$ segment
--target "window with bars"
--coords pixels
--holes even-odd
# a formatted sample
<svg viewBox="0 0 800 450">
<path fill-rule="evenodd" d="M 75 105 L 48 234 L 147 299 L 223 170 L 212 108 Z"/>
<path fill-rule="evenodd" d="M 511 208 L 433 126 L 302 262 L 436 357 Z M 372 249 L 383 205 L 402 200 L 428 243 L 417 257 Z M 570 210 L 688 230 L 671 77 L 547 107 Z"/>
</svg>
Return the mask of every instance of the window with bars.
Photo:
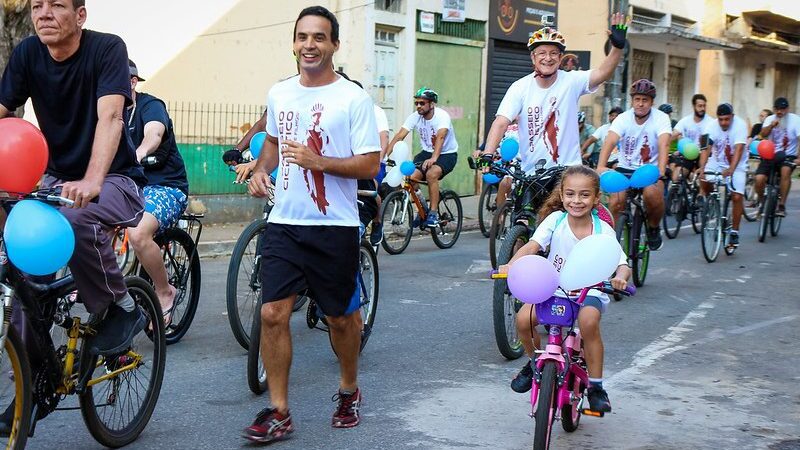
<svg viewBox="0 0 800 450">
<path fill-rule="evenodd" d="M 402 0 L 375 0 L 375 9 L 391 12 L 397 12 L 397 13 L 401 12 L 402 4 Z"/>
</svg>

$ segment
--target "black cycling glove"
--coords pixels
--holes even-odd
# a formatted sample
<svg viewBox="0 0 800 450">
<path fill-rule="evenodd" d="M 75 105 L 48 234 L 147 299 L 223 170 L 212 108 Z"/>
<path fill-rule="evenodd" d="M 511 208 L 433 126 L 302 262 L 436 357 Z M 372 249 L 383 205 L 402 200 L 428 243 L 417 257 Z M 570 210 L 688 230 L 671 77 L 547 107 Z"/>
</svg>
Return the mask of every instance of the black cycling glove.
<svg viewBox="0 0 800 450">
<path fill-rule="evenodd" d="M 613 25 L 610 29 L 611 33 L 609 37 L 611 44 L 615 47 L 619 49 L 623 49 L 625 47 L 626 37 L 628 26 L 625 22 L 621 24 Z"/>
<path fill-rule="evenodd" d="M 222 157 L 223 161 L 227 164 L 241 164 L 243 161 L 242 153 L 238 149 L 233 148 L 225 152 Z"/>
</svg>

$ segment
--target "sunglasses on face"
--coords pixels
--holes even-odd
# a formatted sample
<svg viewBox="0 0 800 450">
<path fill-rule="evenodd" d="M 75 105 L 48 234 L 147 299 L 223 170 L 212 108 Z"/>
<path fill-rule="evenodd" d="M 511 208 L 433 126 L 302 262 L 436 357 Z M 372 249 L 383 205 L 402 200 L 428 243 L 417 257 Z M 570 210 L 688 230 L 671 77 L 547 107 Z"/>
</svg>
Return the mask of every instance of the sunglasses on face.
<svg viewBox="0 0 800 450">
<path fill-rule="evenodd" d="M 414 104 L 416 106 L 424 106 L 428 104 L 428 102 L 422 101 L 415 101 Z"/>
</svg>

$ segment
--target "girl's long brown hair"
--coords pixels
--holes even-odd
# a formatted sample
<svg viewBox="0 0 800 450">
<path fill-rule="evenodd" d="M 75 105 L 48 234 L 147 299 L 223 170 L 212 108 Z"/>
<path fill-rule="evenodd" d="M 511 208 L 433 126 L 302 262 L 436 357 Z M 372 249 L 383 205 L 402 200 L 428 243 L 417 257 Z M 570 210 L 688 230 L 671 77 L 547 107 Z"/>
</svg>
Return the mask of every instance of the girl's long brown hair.
<svg viewBox="0 0 800 450">
<path fill-rule="evenodd" d="M 543 220 L 555 211 L 564 211 L 562 198 L 563 185 L 563 181 L 570 176 L 577 175 L 586 176 L 592 180 L 595 190 L 595 195 L 599 195 L 600 191 L 599 175 L 593 170 L 586 166 L 580 165 L 575 165 L 567 168 L 562 174 L 561 179 L 555 188 L 548 197 L 538 211 L 538 224 L 541 224 Z"/>
</svg>

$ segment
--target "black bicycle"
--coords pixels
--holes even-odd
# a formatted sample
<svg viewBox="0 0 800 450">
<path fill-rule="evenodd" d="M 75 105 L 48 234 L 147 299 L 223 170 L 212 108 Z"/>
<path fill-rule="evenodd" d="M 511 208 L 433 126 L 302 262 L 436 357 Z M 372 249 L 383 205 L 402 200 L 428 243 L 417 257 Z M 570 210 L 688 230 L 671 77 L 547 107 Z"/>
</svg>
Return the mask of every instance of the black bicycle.
<svg viewBox="0 0 800 450">
<path fill-rule="evenodd" d="M 634 285 L 640 287 L 644 284 L 649 266 L 650 250 L 647 243 L 646 228 L 647 211 L 643 198 L 643 188 L 628 188 L 624 210 L 616 222 L 616 232 L 617 238 L 627 256 L 629 264 L 632 269 Z"/>
<path fill-rule="evenodd" d="M 161 307 L 150 284 L 138 277 L 125 277 L 128 291 L 147 319 L 145 329 L 137 335 L 128 349 L 116 355 L 102 356 L 91 353 L 86 339 L 94 334 L 98 317 L 85 312 L 71 274 L 48 283 L 33 281 L 5 258 L 0 258 L 0 290 L 3 348 L 0 407 L 7 405 L 10 417 L 6 448 L 24 448 L 28 435 L 32 436 L 37 422 L 56 410 L 80 409 L 89 432 L 101 444 L 108 447 L 122 447 L 136 440 L 148 423 L 158 400 L 165 368 L 166 342 Z M 57 190 L 48 189 L 11 199 L 7 197 L 0 201 L 5 211 L 10 211 L 18 200 L 29 199 L 48 202 L 56 205 L 71 202 L 59 195 Z M 24 313 L 26 325 L 26 340 L 23 344 L 17 329 L 10 324 L 13 310 L 20 307 Z M 57 408 L 66 395 L 78 395 L 79 407 Z M 0 254 L 5 254 L 5 243 L 0 232 Z"/>
<path fill-rule="evenodd" d="M 682 222 L 688 218 L 690 220 L 695 233 L 700 233 L 701 229 L 701 215 L 700 213 L 702 206 L 698 201 L 699 190 L 696 178 L 692 173 L 688 178 L 684 175 L 684 170 L 679 162 L 678 167 L 678 177 L 677 181 L 670 181 L 667 190 L 665 201 L 665 212 L 662 220 L 665 233 L 668 238 L 672 239 L 676 238 L 681 228 Z M 677 154 L 674 156 L 682 159 L 683 157 Z"/>
<path fill-rule="evenodd" d="M 781 226 L 782 216 L 776 215 L 777 208 L 781 199 L 780 185 L 781 181 L 781 167 L 788 165 L 793 171 L 796 166 L 793 162 L 785 161 L 774 161 L 770 170 L 764 192 L 764 197 L 759 209 L 760 221 L 758 233 L 758 242 L 764 242 L 768 229 L 771 236 L 777 236 Z"/>
<path fill-rule="evenodd" d="M 488 184 L 490 183 L 484 183 L 479 199 L 478 210 L 478 218 L 480 230 L 484 237 L 490 237 L 490 232 L 491 226 L 495 212 L 497 209 L 497 203 L 498 183 Z"/>
</svg>

